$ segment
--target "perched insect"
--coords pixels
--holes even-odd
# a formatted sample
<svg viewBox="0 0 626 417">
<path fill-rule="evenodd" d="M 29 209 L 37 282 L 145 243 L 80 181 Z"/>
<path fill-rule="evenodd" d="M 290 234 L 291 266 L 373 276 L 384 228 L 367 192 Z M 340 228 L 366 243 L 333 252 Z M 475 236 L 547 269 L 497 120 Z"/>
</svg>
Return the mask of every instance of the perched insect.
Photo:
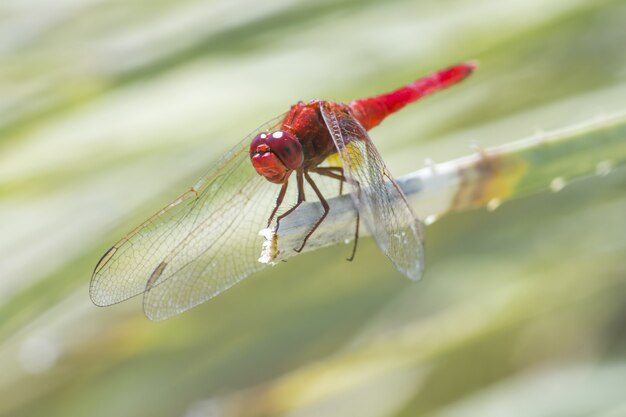
<svg viewBox="0 0 626 417">
<path fill-rule="evenodd" d="M 189 190 L 116 243 L 98 262 L 91 281 L 90 294 L 95 305 L 110 305 L 143 293 L 145 314 L 152 319 L 163 319 L 182 312 L 213 297 L 264 266 L 257 261 L 263 239 L 257 233 L 266 226 L 280 230 L 280 222 L 305 201 L 305 189 L 309 188 L 324 209 L 294 251 L 301 251 L 329 211 L 329 205 L 317 182 L 324 180 L 338 181 L 340 194 L 344 183 L 348 183 L 356 210 L 355 238 L 351 260 L 356 249 L 359 221 L 363 221 L 380 248 L 400 271 L 411 279 L 419 279 L 423 269 L 423 239 L 421 226 L 366 132 L 388 116 L 420 98 L 461 81 L 475 69 L 476 63 L 468 62 L 439 71 L 389 93 L 344 104 L 320 100 L 296 104 L 286 113 L 252 133 L 225 155 Z M 282 208 L 286 201 L 294 204 L 286 210 Z"/>
</svg>

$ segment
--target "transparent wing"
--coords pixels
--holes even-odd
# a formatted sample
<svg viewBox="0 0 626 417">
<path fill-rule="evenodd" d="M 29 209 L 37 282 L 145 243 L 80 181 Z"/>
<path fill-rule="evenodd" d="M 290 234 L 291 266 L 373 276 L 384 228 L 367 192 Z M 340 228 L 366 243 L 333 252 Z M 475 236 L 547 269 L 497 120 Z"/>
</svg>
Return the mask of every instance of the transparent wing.
<svg viewBox="0 0 626 417">
<path fill-rule="evenodd" d="M 150 319 L 163 319 L 186 310 L 213 297 L 264 266 L 258 260 L 263 239 L 257 234 L 264 228 L 275 203 L 280 187 L 267 181 L 256 173 L 249 160 L 248 152 L 250 140 L 257 132 L 256 130 L 218 161 L 207 174 L 185 193 L 118 242 L 104 255 L 96 267 L 91 281 L 90 296 L 96 305 L 111 305 L 144 292 L 144 311 Z M 281 117 L 257 130 L 266 131 L 274 129 Z"/>
<path fill-rule="evenodd" d="M 415 281 L 421 277 L 424 263 L 423 234 L 421 225 L 409 206 L 405 197 L 389 172 L 377 150 L 363 127 L 351 114 L 347 106 L 334 103 L 321 102 L 320 106 L 323 117 L 337 148 L 342 161 L 345 176 L 352 189 L 351 195 L 362 219 L 380 248 L 390 259 L 397 269 Z"/>
</svg>

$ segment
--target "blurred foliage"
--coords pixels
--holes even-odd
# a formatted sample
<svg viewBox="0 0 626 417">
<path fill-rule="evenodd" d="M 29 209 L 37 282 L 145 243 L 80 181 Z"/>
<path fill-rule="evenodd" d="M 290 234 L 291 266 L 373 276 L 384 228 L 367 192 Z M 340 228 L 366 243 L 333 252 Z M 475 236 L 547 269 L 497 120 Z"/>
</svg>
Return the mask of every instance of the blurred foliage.
<svg viewBox="0 0 626 417">
<path fill-rule="evenodd" d="M 626 92 L 626 6 L 622 0 L 394 1 L 152 1 L 60 0 L 53 3 L 7 0 L 0 3 L 0 335 L 0 416 L 217 416 L 221 415 L 500 416 L 626 415 L 626 259 L 626 172 L 618 167 L 608 175 L 576 181 L 557 193 L 543 193 L 507 203 L 494 212 L 478 210 L 448 217 L 427 229 L 427 273 L 419 284 L 406 281 L 367 238 L 362 240 L 354 263 L 344 262 L 351 248 L 339 246 L 300 256 L 252 277 L 208 303 L 164 323 L 145 320 L 138 299 L 103 310 L 92 306 L 86 292 L 93 265 L 117 238 L 181 192 L 225 150 L 252 129 L 299 100 L 322 98 L 347 101 L 393 88 L 437 68 L 474 57 L 482 62 L 478 73 L 462 85 L 404 110 L 371 133 L 396 176 L 420 168 L 425 157 L 441 161 L 469 153 L 469 142 L 490 146 L 622 109 Z"/>
</svg>

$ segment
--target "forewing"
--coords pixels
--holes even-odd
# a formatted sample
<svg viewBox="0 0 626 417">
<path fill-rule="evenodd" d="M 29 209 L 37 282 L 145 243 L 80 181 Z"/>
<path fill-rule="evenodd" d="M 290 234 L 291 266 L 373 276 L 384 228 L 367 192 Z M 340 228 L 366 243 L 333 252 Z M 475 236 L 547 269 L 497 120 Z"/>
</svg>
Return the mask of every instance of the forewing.
<svg viewBox="0 0 626 417">
<path fill-rule="evenodd" d="M 362 219 L 380 248 L 390 259 L 397 269 L 415 281 L 421 277 L 424 263 L 423 234 L 421 225 L 409 206 L 405 197 L 386 167 L 380 155 L 370 139 L 366 131 L 345 106 L 321 102 L 320 106 L 323 117 L 338 150 L 347 180 L 352 188 L 352 197 Z"/>
<path fill-rule="evenodd" d="M 187 192 L 153 216 L 117 243 L 105 254 L 96 267 L 91 281 L 90 296 L 96 305 L 110 305 L 145 292 L 144 309 L 149 318 L 163 319 L 188 309 L 218 294 L 265 265 L 257 262 L 263 239 L 258 234 L 266 225 L 280 187 L 267 181 L 256 173 L 249 160 L 248 151 L 250 140 L 257 132 L 255 131 L 225 155 Z M 258 130 L 270 130 L 277 125 L 276 120 Z"/>
</svg>

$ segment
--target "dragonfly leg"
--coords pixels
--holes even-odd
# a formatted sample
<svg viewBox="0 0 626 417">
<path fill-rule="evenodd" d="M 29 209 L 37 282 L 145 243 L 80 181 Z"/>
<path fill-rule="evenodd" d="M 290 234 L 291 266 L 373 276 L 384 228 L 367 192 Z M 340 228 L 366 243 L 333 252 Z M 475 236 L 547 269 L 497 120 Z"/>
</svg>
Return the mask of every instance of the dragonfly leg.
<svg viewBox="0 0 626 417">
<path fill-rule="evenodd" d="M 268 229 L 273 219 L 282 203 L 288 187 L 288 180 L 284 180 L 286 181 L 282 184 L 281 189 L 277 198 L 275 206 L 271 214 L 268 219 L 267 224 Z"/>
<path fill-rule="evenodd" d="M 324 209 L 324 212 L 304 238 L 301 246 L 297 249 L 294 250 L 297 252 L 301 252 L 305 245 L 308 239 L 319 226 L 328 214 L 330 210 L 328 203 L 320 191 L 315 183 L 306 171 L 304 175 L 308 183 L 312 187 Z"/>
<path fill-rule="evenodd" d="M 354 258 L 356 253 L 357 246 L 359 234 L 360 214 L 358 210 L 356 210 L 356 225 L 355 232 L 353 249 L 351 255 L 346 260 L 351 262 Z"/>
<path fill-rule="evenodd" d="M 343 168 L 339 167 L 320 167 L 310 170 L 320 175 L 325 176 L 339 180 L 339 195 L 343 195 L 343 185 L 346 180 L 345 176 L 343 174 Z"/>
<path fill-rule="evenodd" d="M 343 185 L 346 180 L 345 176 L 343 174 L 343 168 L 339 167 L 319 167 L 311 170 L 311 171 L 324 176 L 339 180 L 339 195 L 341 196 L 343 193 Z"/>
<path fill-rule="evenodd" d="M 312 171 L 324 176 L 336 179 L 340 181 L 340 188 L 339 195 L 342 195 L 343 184 L 346 180 L 343 174 L 343 168 L 339 167 L 318 167 Z M 345 260 L 350 261 L 354 259 L 356 252 L 359 234 L 360 214 L 358 210 L 356 212 L 356 225 L 355 230 L 354 243 L 351 255 Z M 337 170 L 342 173 L 340 175 L 332 171 Z"/>
<path fill-rule="evenodd" d="M 296 177 L 297 181 L 297 185 L 298 193 L 297 200 L 296 204 L 284 213 L 278 216 L 276 224 L 276 230 L 278 230 L 280 221 L 285 217 L 290 214 L 305 201 L 305 197 L 303 181 L 303 175 L 301 171 L 297 171 Z M 276 207 L 273 214 L 274 215 L 278 208 Z"/>
<path fill-rule="evenodd" d="M 319 166 L 314 168 L 310 169 L 311 172 L 322 173 L 322 172 L 326 173 L 327 172 L 332 173 L 338 175 L 342 175 L 343 173 L 343 168 L 341 167 L 328 166 L 320 167 Z"/>
<path fill-rule="evenodd" d="M 347 180 L 343 174 L 343 169 L 340 167 L 319 167 L 309 170 L 312 172 L 338 180 L 342 183 Z"/>
</svg>

